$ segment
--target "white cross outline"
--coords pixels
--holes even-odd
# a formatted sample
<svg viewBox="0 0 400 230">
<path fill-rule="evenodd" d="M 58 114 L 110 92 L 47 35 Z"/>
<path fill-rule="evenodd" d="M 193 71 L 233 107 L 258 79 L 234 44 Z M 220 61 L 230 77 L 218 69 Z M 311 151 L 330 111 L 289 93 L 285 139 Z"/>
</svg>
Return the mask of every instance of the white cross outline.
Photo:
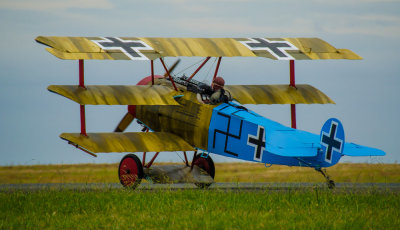
<svg viewBox="0 0 400 230">
<path fill-rule="evenodd" d="M 288 57 L 280 57 L 268 47 L 252 47 L 247 44 L 248 43 L 259 43 L 258 41 L 253 39 L 254 38 L 246 38 L 250 41 L 238 41 L 241 43 L 251 50 L 265 50 L 267 51 L 279 60 L 296 60 L 291 55 L 286 52 L 286 50 L 299 50 L 299 49 L 288 41 L 271 41 L 265 38 L 259 38 L 257 39 L 261 39 L 269 43 L 284 43 L 290 46 L 291 47 L 277 47 L 277 49 L 278 49 Z"/>
<path fill-rule="evenodd" d="M 90 40 L 93 42 L 101 48 L 101 49 L 106 50 L 119 50 L 127 56 L 128 56 L 129 59 L 134 60 L 151 60 L 148 58 L 139 51 L 139 49 L 142 50 L 154 50 L 154 49 L 143 41 L 139 40 L 124 40 L 119 37 L 112 37 L 124 43 L 133 42 L 141 43 L 145 47 L 129 47 L 136 53 L 141 57 L 134 57 L 128 52 L 120 47 L 106 47 L 102 46 L 100 42 L 112 42 L 112 41 L 104 37 L 99 37 L 103 40 Z"/>
<path fill-rule="evenodd" d="M 340 153 L 341 154 L 343 146 L 343 140 L 340 139 L 336 137 L 339 129 L 339 123 L 335 121 L 332 120 L 330 125 L 329 132 L 330 133 L 327 133 L 323 131 L 322 132 L 320 139 L 321 139 L 320 142 L 325 148 L 325 162 L 332 163 L 333 153 L 334 150 Z M 340 148 L 338 149 L 333 146 L 332 145 L 331 160 L 327 159 L 327 153 L 329 145 L 323 142 L 322 141 L 324 135 L 330 137 L 330 134 L 332 130 L 332 124 L 335 124 L 337 128 L 335 133 L 334 140 L 340 142 Z"/>
<path fill-rule="evenodd" d="M 259 133 L 262 127 L 264 131 L 263 139 L 262 141 L 266 143 L 265 138 L 266 129 L 262 126 L 258 125 L 257 130 L 257 135 L 255 136 L 249 133 L 247 139 L 247 145 L 254 147 L 254 155 L 253 160 L 262 162 L 262 158 L 265 148 L 266 147 L 261 146 L 261 149 L 260 158 L 256 158 L 257 153 L 257 149 L 258 145 L 254 144 L 249 142 L 250 137 L 254 138 L 254 139 L 258 140 L 260 133 Z"/>
</svg>

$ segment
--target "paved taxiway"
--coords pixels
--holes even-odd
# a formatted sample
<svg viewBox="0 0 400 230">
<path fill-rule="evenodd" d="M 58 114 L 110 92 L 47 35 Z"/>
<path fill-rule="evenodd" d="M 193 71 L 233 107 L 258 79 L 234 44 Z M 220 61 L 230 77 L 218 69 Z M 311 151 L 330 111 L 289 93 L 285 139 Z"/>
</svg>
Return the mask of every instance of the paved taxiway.
<svg viewBox="0 0 400 230">
<path fill-rule="evenodd" d="M 281 192 L 290 191 L 305 191 L 317 189 L 324 189 L 328 190 L 326 183 L 214 183 L 209 188 L 210 190 L 243 191 L 265 191 L 275 192 L 283 191 Z M 124 189 L 119 183 L 92 183 L 88 184 L 74 183 L 60 184 L 54 183 L 56 184 L 0 184 L 0 192 L 27 191 L 54 190 L 70 190 L 83 191 L 106 190 L 113 190 Z M 332 191 L 337 192 L 352 193 L 356 192 L 360 193 L 367 192 L 383 192 L 400 193 L 400 183 L 336 183 L 336 188 Z M 189 190 L 198 189 L 194 184 L 159 184 L 143 183 L 136 189 L 144 191 L 165 190 L 180 190 L 185 189 Z"/>
</svg>

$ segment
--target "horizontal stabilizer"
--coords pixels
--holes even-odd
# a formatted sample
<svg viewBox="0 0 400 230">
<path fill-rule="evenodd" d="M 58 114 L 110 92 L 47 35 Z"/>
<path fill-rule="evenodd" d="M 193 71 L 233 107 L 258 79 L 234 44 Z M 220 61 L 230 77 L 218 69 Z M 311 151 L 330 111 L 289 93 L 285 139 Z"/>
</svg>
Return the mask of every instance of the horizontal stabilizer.
<svg viewBox="0 0 400 230">
<path fill-rule="evenodd" d="M 76 102 L 82 105 L 179 105 L 174 99 L 175 91 L 168 87 L 157 85 L 88 85 L 83 88 L 76 85 L 50 85 L 47 90 L 63 96 Z"/>
<path fill-rule="evenodd" d="M 163 57 L 172 57 L 183 56 L 190 57 L 194 56 L 203 57 L 262 57 L 277 60 L 302 60 L 325 59 L 363 59 L 350 50 L 344 49 L 338 49 L 326 42 L 318 38 L 165 38 L 143 37 L 68 37 L 46 36 L 38 36 L 35 40 L 39 43 L 49 46 L 46 50 L 57 57 L 63 59 L 89 59 L 130 60 L 153 60 Z"/>
<path fill-rule="evenodd" d="M 164 132 L 150 132 L 146 133 L 87 133 L 87 137 L 78 133 L 62 133 L 59 137 L 78 147 L 93 153 L 127 152 L 150 152 L 173 151 L 194 151 L 195 149 L 189 144 L 181 138 L 173 134 Z"/>
<path fill-rule="evenodd" d="M 374 148 L 363 146 L 352 143 L 345 143 L 343 155 L 352 156 L 383 156 L 387 154 L 384 151 Z"/>
<path fill-rule="evenodd" d="M 226 85 L 225 88 L 227 90 L 231 93 L 232 97 L 242 104 L 334 104 L 335 102 L 322 92 L 314 87 L 310 85 L 304 84 L 298 84 L 295 88 L 291 86 L 287 85 Z"/>
</svg>

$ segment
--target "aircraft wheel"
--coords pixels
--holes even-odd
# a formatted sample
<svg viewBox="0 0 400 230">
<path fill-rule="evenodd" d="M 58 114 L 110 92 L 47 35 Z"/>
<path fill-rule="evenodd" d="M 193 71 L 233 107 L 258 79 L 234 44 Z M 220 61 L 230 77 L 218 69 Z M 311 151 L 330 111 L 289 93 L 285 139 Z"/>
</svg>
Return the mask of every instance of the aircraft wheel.
<svg viewBox="0 0 400 230">
<path fill-rule="evenodd" d="M 194 159 L 192 163 L 192 164 L 197 166 L 204 170 L 214 179 L 215 173 L 215 168 L 214 163 L 210 156 L 206 157 L 208 158 L 201 157 L 201 154 L 197 154 Z M 212 184 L 210 183 L 195 183 L 196 186 L 200 188 L 207 188 Z"/>
<path fill-rule="evenodd" d="M 143 168 L 142 164 L 140 160 L 136 155 L 132 154 L 127 154 L 129 155 L 124 156 L 120 163 L 118 173 L 120 182 L 124 187 L 134 189 L 139 185 L 143 177 L 144 177 Z"/>
<path fill-rule="evenodd" d="M 328 180 L 328 188 L 330 189 L 334 189 L 335 187 L 335 182 L 332 180 Z"/>
</svg>

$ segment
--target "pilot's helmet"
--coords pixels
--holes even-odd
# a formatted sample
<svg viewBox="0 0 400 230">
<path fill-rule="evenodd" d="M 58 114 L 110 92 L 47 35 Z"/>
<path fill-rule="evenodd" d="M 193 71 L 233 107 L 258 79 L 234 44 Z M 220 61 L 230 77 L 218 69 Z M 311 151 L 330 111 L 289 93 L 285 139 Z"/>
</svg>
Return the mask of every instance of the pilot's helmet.
<svg viewBox="0 0 400 230">
<path fill-rule="evenodd" d="M 221 77 L 220 76 L 216 77 L 213 81 L 212 87 L 215 91 L 216 90 L 223 88 L 225 83 L 224 79 Z"/>
</svg>

